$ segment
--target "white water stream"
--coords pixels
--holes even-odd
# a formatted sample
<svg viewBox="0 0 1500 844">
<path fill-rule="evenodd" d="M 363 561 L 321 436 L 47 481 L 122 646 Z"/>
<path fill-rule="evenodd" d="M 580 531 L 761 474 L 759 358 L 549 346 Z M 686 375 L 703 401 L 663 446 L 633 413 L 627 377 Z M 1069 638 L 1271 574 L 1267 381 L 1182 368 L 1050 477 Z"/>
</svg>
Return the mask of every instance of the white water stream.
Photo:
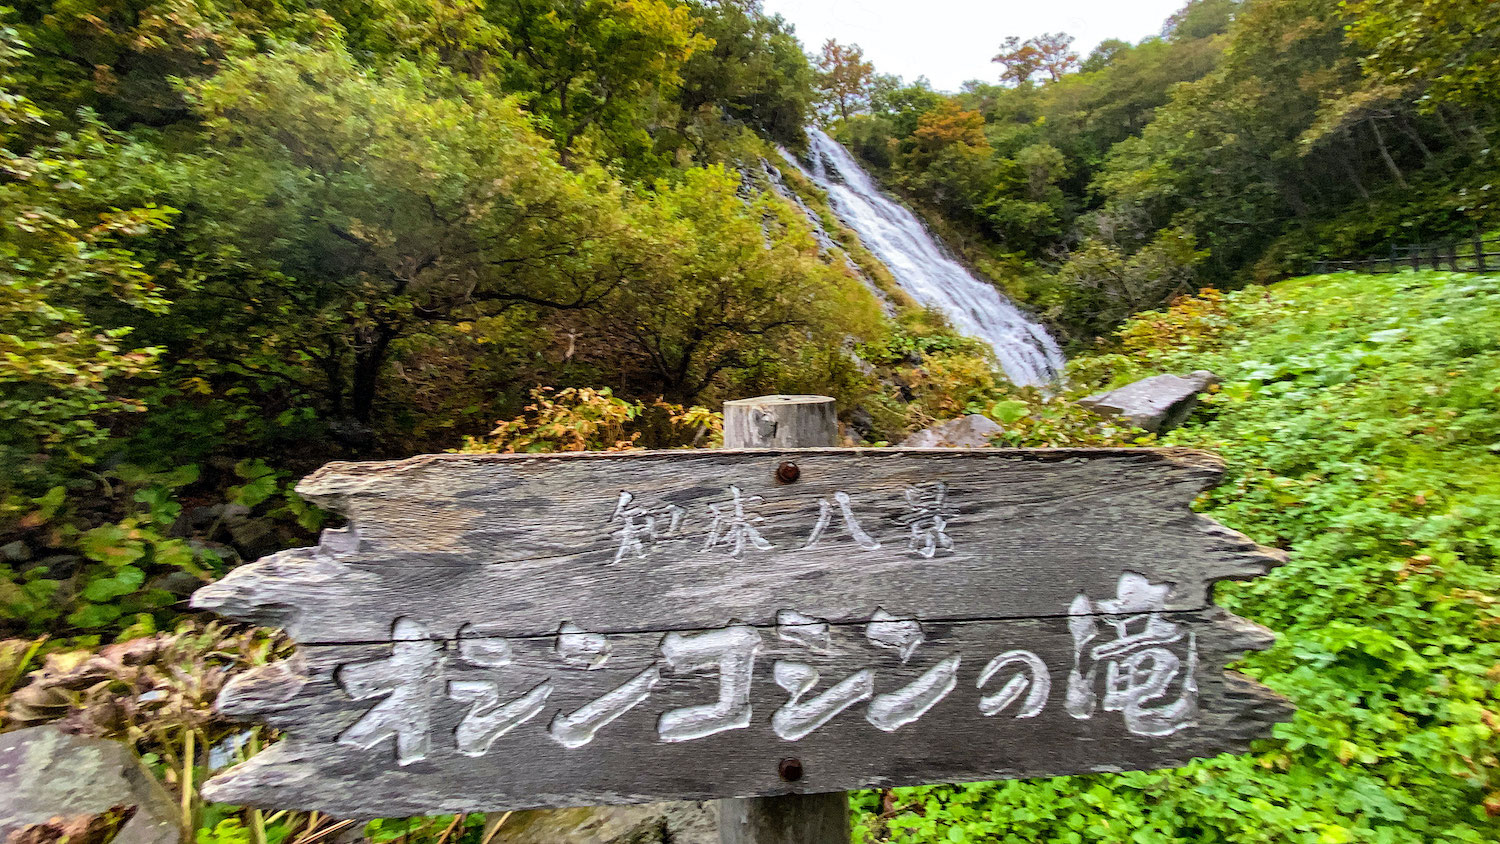
<svg viewBox="0 0 1500 844">
<path fill-rule="evenodd" d="M 834 213 L 859 236 L 862 243 L 889 269 L 897 284 L 916 300 L 945 314 L 957 331 L 986 341 L 993 349 L 1007 376 L 1016 384 L 1043 384 L 1055 380 L 1065 363 L 1061 350 L 1046 330 L 999 293 L 993 285 L 974 276 L 944 249 L 909 210 L 886 196 L 845 148 L 816 127 L 808 127 L 811 172 L 787 153 L 788 160 L 827 193 Z"/>
</svg>

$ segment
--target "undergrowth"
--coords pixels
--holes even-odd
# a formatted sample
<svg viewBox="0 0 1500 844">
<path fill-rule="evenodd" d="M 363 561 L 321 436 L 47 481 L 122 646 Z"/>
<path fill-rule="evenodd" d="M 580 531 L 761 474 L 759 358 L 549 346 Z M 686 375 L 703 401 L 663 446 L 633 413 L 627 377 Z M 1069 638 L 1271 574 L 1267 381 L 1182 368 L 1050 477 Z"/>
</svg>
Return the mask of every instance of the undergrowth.
<svg viewBox="0 0 1500 844">
<path fill-rule="evenodd" d="M 1204 512 L 1263 543 L 1287 549 L 1291 562 L 1263 578 L 1218 586 L 1219 603 L 1279 633 L 1271 650 L 1248 655 L 1238 668 L 1294 701 L 1298 714 L 1248 756 L 1223 756 L 1176 770 L 862 792 L 856 796 L 856 840 L 871 842 L 1295 842 L 1302 844 L 1495 841 L 1500 835 L 1500 469 L 1500 277 L 1409 271 L 1385 276 L 1321 275 L 1223 295 L 1211 291 L 1127 323 L 1113 348 L 1075 361 L 1072 370 L 1078 393 L 1165 371 L 1214 370 L 1224 381 L 1185 426 L 1164 436 L 1163 444 L 1205 448 L 1226 458 L 1226 481 L 1200 499 Z"/>
</svg>

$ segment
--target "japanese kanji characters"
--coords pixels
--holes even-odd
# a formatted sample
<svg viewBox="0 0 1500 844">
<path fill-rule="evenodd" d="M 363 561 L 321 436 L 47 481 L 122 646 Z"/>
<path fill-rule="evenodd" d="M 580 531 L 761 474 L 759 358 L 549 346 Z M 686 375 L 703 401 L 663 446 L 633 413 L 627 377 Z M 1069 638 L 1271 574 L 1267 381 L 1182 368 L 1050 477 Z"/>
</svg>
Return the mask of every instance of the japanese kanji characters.
<svg viewBox="0 0 1500 844">
<path fill-rule="evenodd" d="M 617 525 L 610 534 L 618 540 L 613 562 L 619 563 L 628 556 L 645 558 L 650 547 L 661 538 L 677 536 L 686 510 L 674 504 L 665 505 L 660 514 L 666 517 L 667 525 L 664 531 L 658 531 L 659 519 L 657 514 L 635 504 L 635 494 L 622 490 L 609 520 L 610 525 Z"/>
<path fill-rule="evenodd" d="M 778 546 L 766 534 L 770 523 L 757 509 L 767 502 L 763 496 L 748 494 L 739 486 L 731 483 L 726 489 L 727 498 L 706 505 L 707 514 L 694 514 L 672 502 L 649 508 L 630 490 L 621 491 L 606 522 L 614 564 L 631 558 L 644 559 L 663 541 L 702 535 L 701 552 L 721 551 L 736 560 L 753 551 L 772 551 Z M 922 482 L 901 490 L 902 513 L 870 517 L 849 493 L 839 489 L 815 499 L 816 515 L 804 509 L 811 524 L 805 540 L 785 547 L 799 551 L 833 548 L 848 543 L 864 551 L 878 551 L 884 546 L 877 534 L 882 524 L 894 524 L 906 541 L 906 551 L 927 559 L 955 550 L 955 541 L 947 530 L 955 511 L 950 502 L 948 485 L 943 482 Z"/>
<path fill-rule="evenodd" d="M 1091 718 L 1098 704 L 1097 681 L 1100 666 L 1104 668 L 1103 710 L 1122 713 L 1126 728 L 1135 735 L 1163 737 L 1196 724 L 1197 704 L 1197 652 L 1195 635 L 1162 616 L 1171 585 L 1150 583 L 1145 576 L 1127 571 L 1119 579 L 1116 597 L 1094 601 L 1081 593 L 1069 608 L 1069 628 L 1074 644 L 1074 658 L 1066 695 L 1066 709 L 1075 719 Z M 1106 630 L 1115 638 L 1099 640 Z"/>
<path fill-rule="evenodd" d="M 948 487 L 946 483 L 939 481 L 920 484 L 905 490 L 904 495 L 911 512 L 897 520 L 907 526 L 909 531 L 909 549 L 926 558 L 932 558 L 940 551 L 952 551 L 954 547 L 953 541 L 946 531 L 952 513 L 948 501 Z"/>
<path fill-rule="evenodd" d="M 881 547 L 879 542 L 870 536 L 859 523 L 853 511 L 851 498 L 845 491 L 835 491 L 834 497 L 845 528 L 858 547 L 867 550 L 875 550 Z M 824 497 L 819 502 L 819 515 L 804 548 L 812 548 L 817 544 L 832 523 L 834 507 Z"/>
<path fill-rule="evenodd" d="M 710 504 L 709 508 L 713 514 L 707 540 L 701 550 L 708 551 L 722 546 L 736 559 L 742 556 L 747 545 L 763 551 L 774 547 L 759 532 L 757 525 L 765 521 L 764 517 L 748 511 L 748 508 L 761 504 L 764 500 L 761 496 L 745 496 L 738 486 L 730 485 L 729 490 L 731 497 L 729 501 Z"/>
</svg>

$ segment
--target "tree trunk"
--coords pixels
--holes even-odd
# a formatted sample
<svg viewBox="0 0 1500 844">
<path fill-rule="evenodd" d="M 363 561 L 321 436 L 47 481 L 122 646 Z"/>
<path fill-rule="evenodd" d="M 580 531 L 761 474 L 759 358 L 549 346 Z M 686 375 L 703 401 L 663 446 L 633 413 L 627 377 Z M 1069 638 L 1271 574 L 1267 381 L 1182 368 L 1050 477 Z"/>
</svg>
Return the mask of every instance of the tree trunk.
<svg viewBox="0 0 1500 844">
<path fill-rule="evenodd" d="M 351 409 L 353 418 L 361 423 L 368 424 L 371 420 L 378 389 L 378 379 L 391 343 L 399 332 L 394 326 L 377 326 L 375 337 L 368 347 L 356 351 L 354 372 L 352 380 Z"/>
<path fill-rule="evenodd" d="M 1423 140 L 1420 134 L 1404 115 L 1398 114 L 1395 118 L 1397 127 L 1411 140 L 1421 153 L 1425 162 L 1429 164 L 1435 159 L 1431 150 Z"/>
<path fill-rule="evenodd" d="M 1360 178 L 1357 170 L 1352 161 L 1350 156 L 1336 156 L 1343 167 L 1351 183 L 1364 201 L 1370 202 L 1371 197 L 1368 191 L 1363 184 Z"/>
<path fill-rule="evenodd" d="M 1376 141 L 1379 154 L 1397 183 L 1403 188 L 1409 187 L 1402 172 L 1390 154 L 1383 136 L 1378 127 L 1376 119 L 1371 118 L 1366 121 L 1369 126 Z"/>
</svg>

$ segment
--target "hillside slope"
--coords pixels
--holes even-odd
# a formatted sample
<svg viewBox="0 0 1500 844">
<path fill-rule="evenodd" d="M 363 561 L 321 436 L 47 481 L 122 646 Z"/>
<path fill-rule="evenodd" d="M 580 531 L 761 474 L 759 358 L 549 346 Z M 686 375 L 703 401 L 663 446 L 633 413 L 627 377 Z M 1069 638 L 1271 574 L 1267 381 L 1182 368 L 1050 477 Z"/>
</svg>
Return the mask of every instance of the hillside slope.
<svg viewBox="0 0 1500 844">
<path fill-rule="evenodd" d="M 1220 602 L 1281 634 L 1273 650 L 1248 656 L 1241 669 L 1295 701 L 1300 711 L 1257 755 L 1206 760 L 1183 770 L 904 790 L 862 795 L 859 828 L 865 841 L 1133 842 L 1493 842 L 1500 832 L 1500 484 L 1500 278 L 1466 274 L 1404 273 L 1392 276 L 1313 276 L 1225 295 L 1211 292 L 1128 322 L 1114 352 L 1083 357 L 1072 364 L 1078 392 L 1162 371 L 1214 370 L 1225 383 L 1166 443 L 1211 449 L 1229 461 L 1227 481 L 1202 501 L 1215 518 L 1290 553 L 1290 564 L 1253 583 L 1220 586 Z"/>
</svg>

